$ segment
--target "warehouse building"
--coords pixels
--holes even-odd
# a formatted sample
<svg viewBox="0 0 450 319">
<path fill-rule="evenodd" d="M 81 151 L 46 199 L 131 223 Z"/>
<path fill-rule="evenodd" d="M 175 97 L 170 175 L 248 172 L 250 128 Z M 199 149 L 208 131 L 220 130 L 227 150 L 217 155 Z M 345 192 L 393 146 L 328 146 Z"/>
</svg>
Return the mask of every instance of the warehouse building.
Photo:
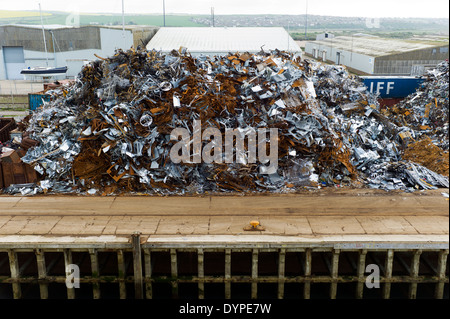
<svg viewBox="0 0 450 319">
<path fill-rule="evenodd" d="M 206 55 L 212 56 L 217 55 L 225 55 L 231 52 L 242 52 L 257 53 L 262 50 L 267 51 L 276 49 L 290 52 L 296 54 L 301 54 L 301 49 L 284 28 L 278 27 L 271 28 L 267 27 L 250 27 L 216 28 L 186 27 L 176 28 L 172 27 L 170 28 L 161 28 L 150 41 L 147 46 L 149 50 L 154 49 L 166 53 L 177 50 L 181 47 L 187 48 L 193 56 Z"/>
<path fill-rule="evenodd" d="M 61 77 L 74 78 L 80 71 L 82 66 L 88 62 L 97 59 L 95 55 L 106 57 L 114 54 L 114 50 L 118 48 L 128 49 L 133 46 L 143 45 L 147 44 L 149 40 L 157 31 L 157 27 L 125 26 L 124 31 L 121 27 L 93 26 L 87 26 L 76 28 L 69 26 L 44 26 L 46 42 L 44 46 L 44 38 L 41 26 L 0 25 L 0 80 L 21 80 L 25 78 L 20 73 L 22 69 L 30 67 L 68 67 L 68 72 Z"/>
<path fill-rule="evenodd" d="M 316 40 L 322 40 L 331 39 L 335 37 L 334 34 L 333 34 L 326 32 L 324 33 L 323 33 L 316 35 Z"/>
<path fill-rule="evenodd" d="M 406 76 L 423 74 L 425 70 L 433 68 L 440 62 L 449 58 L 449 47 L 448 43 L 443 42 L 439 44 L 435 42 L 419 41 L 404 41 L 393 39 L 385 39 L 377 37 L 365 35 L 356 35 L 352 36 L 341 36 L 333 38 L 316 41 L 307 42 L 305 49 L 306 54 L 319 60 L 347 66 L 352 71 L 358 74 L 365 75 L 397 75 Z"/>
</svg>

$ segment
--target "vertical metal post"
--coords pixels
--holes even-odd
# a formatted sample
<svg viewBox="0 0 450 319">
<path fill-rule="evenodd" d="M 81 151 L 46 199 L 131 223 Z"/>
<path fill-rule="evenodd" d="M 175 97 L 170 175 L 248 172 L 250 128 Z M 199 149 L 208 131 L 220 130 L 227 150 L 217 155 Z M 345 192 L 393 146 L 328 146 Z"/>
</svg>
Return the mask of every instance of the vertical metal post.
<svg viewBox="0 0 450 319">
<path fill-rule="evenodd" d="M 391 282 L 390 282 L 392 278 L 393 262 L 394 258 L 394 250 L 390 248 L 387 252 L 385 268 L 385 276 L 384 274 L 385 279 L 385 283 L 383 289 L 383 299 L 389 299 L 390 297 Z"/>
<path fill-rule="evenodd" d="M 177 258 L 177 254 L 176 249 L 170 249 L 171 263 L 171 275 L 172 279 L 171 283 L 172 287 L 172 297 L 174 298 L 178 298 L 178 275 Z"/>
<path fill-rule="evenodd" d="M 336 249 L 334 251 L 333 249 L 332 260 L 331 276 L 332 280 L 330 290 L 330 298 L 332 299 L 336 299 L 337 289 L 338 270 L 339 264 L 339 258 L 340 250 Z"/>
<path fill-rule="evenodd" d="M 351 42 L 351 54 L 350 61 L 352 62 L 353 55 L 354 39 L 354 34 L 352 34 L 351 39 L 352 39 Z"/>
<path fill-rule="evenodd" d="M 287 43 L 287 51 L 290 52 L 290 28 L 289 19 L 288 22 L 288 30 L 287 34 L 288 32 Z"/>
<path fill-rule="evenodd" d="M 125 24 L 124 11 L 124 0 L 122 0 L 122 34 L 123 38 L 125 34 L 125 30 L 124 26 Z"/>
<path fill-rule="evenodd" d="M 304 293 L 304 299 L 310 299 L 310 290 L 311 284 L 310 279 L 311 275 L 312 255 L 312 250 L 308 247 L 305 251 L 305 261 L 304 270 L 305 274 Z"/>
<path fill-rule="evenodd" d="M 305 19 L 305 41 L 307 41 L 307 37 L 308 21 L 308 0 L 306 0 L 306 4 Z"/>
<path fill-rule="evenodd" d="M 14 250 L 8 250 L 8 254 L 10 267 L 11 278 L 14 280 L 18 280 L 20 276 L 19 266 L 17 254 Z M 12 283 L 13 293 L 13 298 L 16 299 L 21 299 L 22 297 L 21 291 L 21 287 L 19 282 L 14 282 Z"/>
<path fill-rule="evenodd" d="M 35 252 L 38 270 L 38 280 L 41 281 L 45 281 L 47 276 L 45 258 L 44 252 L 40 249 L 36 249 Z M 39 283 L 40 293 L 41 300 L 42 299 L 48 299 L 48 284 L 46 283 Z"/>
<path fill-rule="evenodd" d="M 136 232 L 132 234 L 132 245 L 133 257 L 134 275 L 135 297 L 135 299 L 143 299 L 143 281 L 142 262 L 142 258 L 140 238 L 141 232 Z"/>
<path fill-rule="evenodd" d="M 367 250 L 361 250 L 359 253 L 359 261 L 357 267 L 358 284 L 357 285 L 356 298 L 358 299 L 362 299 L 363 297 L 363 293 L 365 278 L 364 274 L 365 272 L 365 264 L 367 252 Z"/>
<path fill-rule="evenodd" d="M 198 277 L 200 281 L 199 280 L 198 287 L 198 298 L 200 299 L 204 299 L 204 254 L 203 249 L 198 249 L 198 253 L 197 251 L 198 257 Z"/>
<path fill-rule="evenodd" d="M 57 59 L 56 50 L 55 37 L 53 31 L 49 30 L 50 33 L 52 37 L 53 52 L 54 60 L 54 65 L 56 69 L 57 66 Z"/>
<path fill-rule="evenodd" d="M 414 253 L 411 263 L 410 270 L 410 275 L 415 281 L 411 283 L 409 287 L 408 298 L 411 299 L 416 299 L 417 293 L 417 281 L 416 281 L 418 277 L 420 264 L 420 256 L 422 252 L 422 250 L 416 250 Z"/>
<path fill-rule="evenodd" d="M 231 277 L 231 249 L 225 249 L 225 299 L 231 299 L 231 281 L 230 283 Z"/>
<path fill-rule="evenodd" d="M 280 249 L 279 253 L 278 268 L 278 299 L 282 299 L 284 298 L 284 294 L 285 274 L 285 265 L 286 249 Z"/>
<path fill-rule="evenodd" d="M 151 280 L 152 274 L 151 255 L 150 249 L 145 249 L 144 252 L 144 259 L 145 271 L 146 291 L 146 298 L 148 299 L 152 299 L 153 297 L 152 284 Z"/>
<path fill-rule="evenodd" d="M 65 270 L 66 278 L 70 276 L 71 274 L 69 270 L 69 265 L 73 264 L 72 256 L 72 252 L 68 249 L 64 249 L 64 256 Z M 75 288 L 67 288 L 67 298 L 70 299 L 75 299 Z"/>
<path fill-rule="evenodd" d="M 251 298 L 253 299 L 257 299 L 257 291 L 258 267 L 258 249 L 253 249 L 252 252 L 252 272 L 251 276 L 252 280 L 251 287 Z"/>
<path fill-rule="evenodd" d="M 439 252 L 438 259 L 437 271 L 436 275 L 438 276 L 439 281 L 436 285 L 435 294 L 435 298 L 438 299 L 443 299 L 444 294 L 445 278 L 445 274 L 447 262 L 447 257 L 449 253 L 449 250 L 442 250 Z"/>
<path fill-rule="evenodd" d="M 123 250 L 119 250 L 117 251 L 118 269 L 119 289 L 120 299 L 126 299 L 126 285 L 125 281 L 126 275 L 126 270 L 124 258 L 124 254 Z"/>
<path fill-rule="evenodd" d="M 165 0 L 163 0 L 163 24 L 164 28 L 166 26 L 165 11 Z"/>
<path fill-rule="evenodd" d="M 101 294 L 100 293 L 100 286 L 98 280 L 100 274 L 99 273 L 98 253 L 96 249 L 89 249 L 90 258 L 91 262 L 91 268 L 93 283 L 92 282 L 93 290 L 93 298 L 96 299 L 100 299 Z"/>
</svg>

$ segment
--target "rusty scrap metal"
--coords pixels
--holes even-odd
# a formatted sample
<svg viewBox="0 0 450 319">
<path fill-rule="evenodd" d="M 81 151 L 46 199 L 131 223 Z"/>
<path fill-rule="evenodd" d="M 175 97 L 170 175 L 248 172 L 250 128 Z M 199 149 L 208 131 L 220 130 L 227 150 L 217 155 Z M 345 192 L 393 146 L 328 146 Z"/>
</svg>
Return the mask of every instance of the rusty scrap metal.
<svg viewBox="0 0 450 319">
<path fill-rule="evenodd" d="M 49 91 L 54 97 L 32 115 L 27 130 L 31 138 L 40 144 L 29 149 L 22 161 L 32 164 L 42 176 L 40 188 L 55 191 L 84 192 L 90 189 L 101 190 L 101 194 L 138 192 L 154 194 L 175 194 L 217 192 L 281 192 L 306 187 L 364 184 L 376 188 L 413 190 L 415 186 L 423 187 L 424 171 L 416 166 L 415 175 L 404 169 L 392 175 L 389 165 L 397 163 L 401 160 L 400 152 L 402 128 L 392 122 L 380 112 L 376 97 L 370 93 L 359 78 L 350 75 L 343 66 L 325 65 L 296 57 L 282 51 L 262 52 L 258 54 L 236 53 L 223 56 L 193 58 L 185 49 L 167 54 L 140 49 L 127 51 L 117 50 L 113 56 L 94 61 L 83 67 L 74 84 Z M 223 138 L 227 129 L 239 129 L 241 133 L 250 128 L 276 128 L 278 132 L 278 171 L 269 175 L 260 174 L 260 163 L 173 163 L 169 157 L 174 141 L 169 140 L 173 128 L 182 127 L 194 133 L 193 120 L 201 120 L 202 131 L 209 127 L 220 129 Z M 435 176 L 426 182 L 434 187 L 446 183 Z M 395 184 L 392 179 L 402 180 Z"/>
</svg>

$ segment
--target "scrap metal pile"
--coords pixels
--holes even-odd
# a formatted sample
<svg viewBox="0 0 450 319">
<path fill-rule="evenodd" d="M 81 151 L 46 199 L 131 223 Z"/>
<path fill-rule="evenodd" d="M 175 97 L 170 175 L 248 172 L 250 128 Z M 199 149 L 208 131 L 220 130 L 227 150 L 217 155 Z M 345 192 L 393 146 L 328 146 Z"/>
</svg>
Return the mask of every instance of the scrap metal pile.
<svg viewBox="0 0 450 319">
<path fill-rule="evenodd" d="M 376 97 L 369 92 L 359 79 L 348 74 L 344 67 L 324 65 L 295 57 L 281 51 L 235 54 L 219 57 L 193 57 L 181 49 L 166 55 L 156 51 L 138 50 L 118 51 L 111 58 L 101 58 L 84 67 L 73 85 L 47 92 L 53 95 L 53 99 L 32 115 L 27 128 L 31 138 L 39 142 L 38 146 L 29 149 L 22 161 L 33 166 L 42 178 L 35 187 L 9 186 L 7 193 L 27 193 L 51 192 L 101 194 L 105 195 L 123 193 L 174 194 L 217 192 L 284 192 L 306 187 L 339 186 L 351 186 L 409 190 L 448 186 L 448 179 L 418 164 L 401 161 L 401 149 L 404 145 L 405 128 L 400 128 L 379 112 Z M 226 129 L 236 129 L 243 134 L 250 128 L 276 128 L 278 132 L 278 169 L 273 175 L 261 174 L 261 163 L 173 163 L 170 158 L 170 150 L 176 141 L 170 139 L 171 131 L 179 126 L 193 133 L 193 120 L 201 120 L 203 130 L 210 127 L 217 128 L 224 135 Z"/>
<path fill-rule="evenodd" d="M 444 150 L 449 151 L 449 65 L 448 61 L 442 61 L 436 68 L 428 72 L 425 82 L 418 88 L 416 92 L 407 97 L 393 108 L 386 110 L 386 114 L 397 126 L 407 126 L 413 129 L 414 138 L 418 138 L 425 136 L 430 137 L 434 144 Z"/>
</svg>

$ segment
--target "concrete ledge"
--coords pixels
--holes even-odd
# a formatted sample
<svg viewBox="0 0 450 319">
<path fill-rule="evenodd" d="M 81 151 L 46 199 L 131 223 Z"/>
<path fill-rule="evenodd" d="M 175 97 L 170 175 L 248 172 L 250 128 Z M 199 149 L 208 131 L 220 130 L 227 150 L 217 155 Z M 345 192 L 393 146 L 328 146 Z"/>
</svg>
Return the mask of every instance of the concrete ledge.
<svg viewBox="0 0 450 319">
<path fill-rule="evenodd" d="M 384 250 L 388 249 L 405 250 L 412 249 L 435 250 L 449 249 L 449 237 L 445 235 L 426 236 L 422 235 L 383 235 L 351 236 L 347 235 L 335 236 L 270 236 L 264 235 L 252 236 L 246 235 L 232 236 L 222 235 L 214 236 L 206 235 L 204 236 L 157 236 L 143 237 L 142 247 L 157 249 L 177 248 L 194 249 L 200 248 L 207 249 L 223 249 L 227 248 L 254 249 L 277 249 L 281 248 L 288 249 L 304 249 L 308 248 L 319 249 L 332 249 L 355 250 L 365 249 L 372 250 Z M 87 249 L 91 248 L 102 249 L 131 249 L 131 243 L 129 237 L 107 236 L 88 236 L 84 237 L 62 236 L 58 237 L 50 236 L 0 236 L 0 250 L 15 249 L 51 249 L 74 248 Z"/>
</svg>

